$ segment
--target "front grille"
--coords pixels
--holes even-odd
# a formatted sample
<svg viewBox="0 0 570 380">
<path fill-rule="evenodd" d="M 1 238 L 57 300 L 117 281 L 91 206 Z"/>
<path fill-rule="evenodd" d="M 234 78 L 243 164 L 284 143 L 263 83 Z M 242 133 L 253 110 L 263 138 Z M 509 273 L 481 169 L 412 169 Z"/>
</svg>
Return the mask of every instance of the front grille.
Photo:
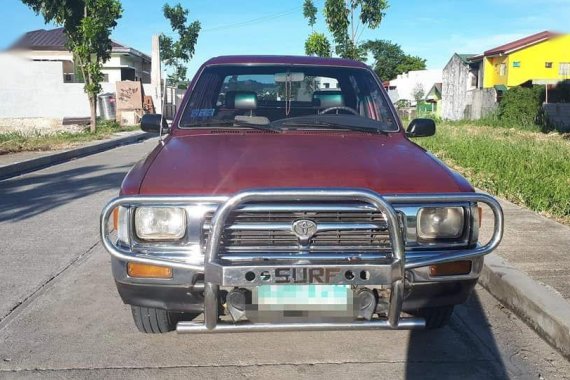
<svg viewBox="0 0 570 380">
<path fill-rule="evenodd" d="M 305 204 L 258 205 L 246 206 L 233 212 L 227 220 L 221 240 L 221 247 L 222 253 L 256 252 L 263 253 L 288 252 L 388 252 L 391 247 L 390 239 L 385 216 L 380 212 L 365 204 L 351 204 L 345 205 L 329 204 L 319 204 L 313 205 Z M 299 220 L 309 220 L 315 222 L 319 229 L 309 241 L 302 243 L 292 229 L 293 223 Z M 203 244 L 204 248 L 209 235 L 211 220 L 213 216 L 213 212 L 206 215 L 203 226 Z"/>
</svg>

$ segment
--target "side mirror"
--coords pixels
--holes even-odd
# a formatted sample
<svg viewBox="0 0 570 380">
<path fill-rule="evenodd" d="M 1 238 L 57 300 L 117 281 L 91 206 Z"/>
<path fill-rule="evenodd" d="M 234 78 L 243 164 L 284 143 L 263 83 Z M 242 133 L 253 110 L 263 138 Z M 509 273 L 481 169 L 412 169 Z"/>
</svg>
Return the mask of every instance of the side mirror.
<svg viewBox="0 0 570 380">
<path fill-rule="evenodd" d="M 436 126 L 434 120 L 428 119 L 419 118 L 411 121 L 407 129 L 406 134 L 409 137 L 426 137 L 433 136 L 436 131 Z"/>
<path fill-rule="evenodd" d="M 146 132 L 155 133 L 161 133 L 161 124 L 163 133 L 168 133 L 169 129 L 166 119 L 162 118 L 162 114 L 144 114 L 141 120 L 141 129 Z"/>
</svg>

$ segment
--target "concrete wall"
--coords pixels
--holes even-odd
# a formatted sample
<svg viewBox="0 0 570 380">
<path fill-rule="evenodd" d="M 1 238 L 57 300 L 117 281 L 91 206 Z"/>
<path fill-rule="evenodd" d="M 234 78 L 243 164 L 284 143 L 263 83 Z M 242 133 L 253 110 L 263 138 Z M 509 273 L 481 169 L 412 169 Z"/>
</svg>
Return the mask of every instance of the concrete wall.
<svg viewBox="0 0 570 380">
<path fill-rule="evenodd" d="M 473 86 L 471 70 L 469 66 L 463 63 L 459 56 L 455 54 L 443 70 L 442 89 L 441 112 L 441 118 L 451 120 L 474 119 L 479 119 L 496 109 L 496 92 L 494 88 L 488 89 L 477 88 Z"/>
<path fill-rule="evenodd" d="M 442 108 L 441 112 L 442 118 L 452 120 L 459 120 L 465 118 L 465 110 L 467 102 L 467 84 L 470 78 L 469 71 L 469 67 L 463 63 L 459 56 L 454 55 L 443 70 L 442 79 L 442 99 L 441 104 Z"/>
<path fill-rule="evenodd" d="M 63 63 L 55 61 L 31 61 L 12 55 L 0 54 L 0 118 L 51 118 L 62 119 L 66 117 L 88 117 L 90 113 L 87 95 L 84 92 L 82 83 L 63 83 Z M 115 93 L 115 82 L 107 83 L 102 83 L 103 93 Z M 151 94 L 151 88 L 149 84 L 143 84 L 145 94 Z"/>
<path fill-rule="evenodd" d="M 491 113 L 497 109 L 498 104 L 496 101 L 496 97 L 497 95 L 495 89 L 475 89 L 468 92 L 467 97 L 471 102 L 468 106 L 469 112 L 465 116 L 466 119 L 477 120 Z"/>
</svg>

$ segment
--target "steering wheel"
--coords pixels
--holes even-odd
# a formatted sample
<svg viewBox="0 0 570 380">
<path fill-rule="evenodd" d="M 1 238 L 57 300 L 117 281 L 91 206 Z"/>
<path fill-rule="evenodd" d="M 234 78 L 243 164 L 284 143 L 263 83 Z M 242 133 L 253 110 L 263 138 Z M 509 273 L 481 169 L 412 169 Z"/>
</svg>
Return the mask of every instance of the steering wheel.
<svg viewBox="0 0 570 380">
<path fill-rule="evenodd" d="M 319 112 L 319 114 L 326 114 L 332 111 L 337 111 L 341 110 L 346 111 L 358 116 L 361 115 L 356 110 L 350 107 L 346 106 L 334 106 L 325 109 Z"/>
</svg>

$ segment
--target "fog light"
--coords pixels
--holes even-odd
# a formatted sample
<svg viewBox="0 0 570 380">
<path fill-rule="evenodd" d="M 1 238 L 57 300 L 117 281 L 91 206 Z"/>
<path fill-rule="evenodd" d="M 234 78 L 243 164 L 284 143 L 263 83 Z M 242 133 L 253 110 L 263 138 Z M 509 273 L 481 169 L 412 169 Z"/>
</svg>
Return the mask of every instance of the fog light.
<svg viewBox="0 0 570 380">
<path fill-rule="evenodd" d="M 248 296 L 248 292 L 244 289 L 232 289 L 228 294 L 226 298 L 226 306 L 228 311 L 234 322 L 238 321 L 245 316 L 246 310 L 246 304 Z"/>
<path fill-rule="evenodd" d="M 373 292 L 369 289 L 364 288 L 358 290 L 356 294 L 356 300 L 355 305 L 358 309 L 357 308 L 357 313 L 358 317 L 366 319 L 371 320 L 376 309 L 377 301 L 375 296 Z"/>
<path fill-rule="evenodd" d="M 451 262 L 442 264 L 433 265 L 429 267 L 431 277 L 443 276 L 465 275 L 470 273 L 472 264 L 471 261 L 459 261 L 455 262 Z"/>
<path fill-rule="evenodd" d="M 127 265 L 127 272 L 130 277 L 147 278 L 172 278 L 172 269 L 168 267 L 159 266 L 129 262 Z"/>
</svg>

